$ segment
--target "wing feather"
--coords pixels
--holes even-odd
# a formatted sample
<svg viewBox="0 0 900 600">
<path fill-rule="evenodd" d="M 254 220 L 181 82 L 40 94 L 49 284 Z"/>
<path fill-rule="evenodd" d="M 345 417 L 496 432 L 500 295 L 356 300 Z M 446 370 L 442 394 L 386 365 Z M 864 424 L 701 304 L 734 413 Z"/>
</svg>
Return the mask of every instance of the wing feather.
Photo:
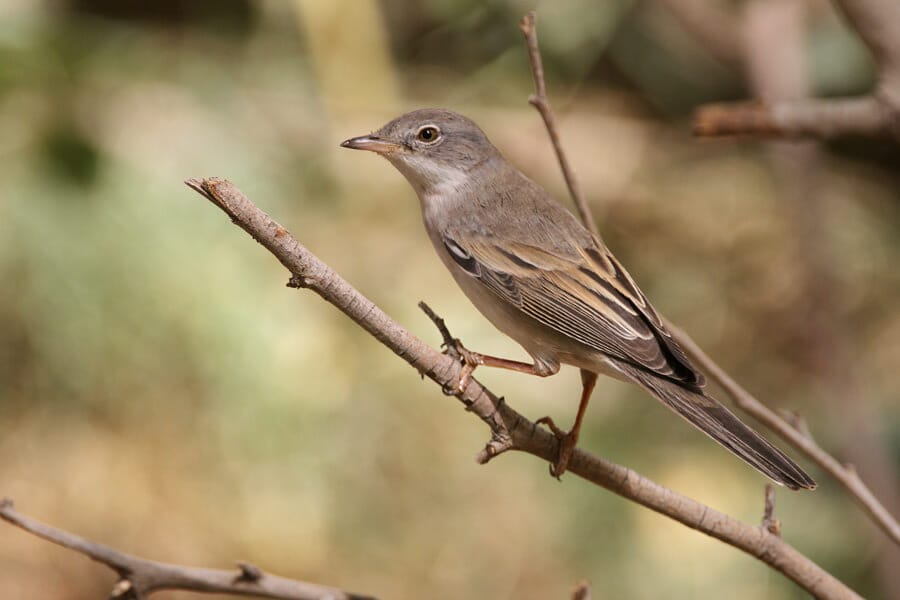
<svg viewBox="0 0 900 600">
<path fill-rule="evenodd" d="M 445 234 L 443 240 L 449 254 L 466 272 L 480 281 L 499 297 L 543 325 L 582 344 L 656 375 L 696 388 L 703 386 L 703 376 L 694 369 L 655 311 L 618 261 L 595 240 L 595 245 L 587 248 L 572 247 L 572 252 L 553 252 L 527 244 L 513 244 L 500 247 L 489 238 L 460 241 Z"/>
</svg>

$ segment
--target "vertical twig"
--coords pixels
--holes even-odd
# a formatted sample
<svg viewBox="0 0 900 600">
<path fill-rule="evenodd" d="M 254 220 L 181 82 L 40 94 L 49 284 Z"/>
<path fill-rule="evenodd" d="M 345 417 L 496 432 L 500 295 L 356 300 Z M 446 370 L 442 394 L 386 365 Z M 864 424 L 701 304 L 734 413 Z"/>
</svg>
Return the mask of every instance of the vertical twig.
<svg viewBox="0 0 900 600">
<path fill-rule="evenodd" d="M 546 94 L 546 88 L 542 60 L 538 44 L 536 29 L 536 14 L 533 10 L 520 19 L 520 28 L 525 38 L 531 63 L 535 87 L 535 94 L 531 95 L 528 100 L 539 112 L 544 122 L 553 146 L 567 186 L 576 206 L 581 222 L 599 239 L 600 235 L 574 172 L 562 147 L 549 99 Z"/>
<path fill-rule="evenodd" d="M 770 484 L 765 485 L 765 492 L 764 513 L 762 521 L 762 525 L 766 530 L 775 535 L 781 536 L 781 522 L 774 516 L 775 506 L 775 492 L 774 487 Z"/>
</svg>

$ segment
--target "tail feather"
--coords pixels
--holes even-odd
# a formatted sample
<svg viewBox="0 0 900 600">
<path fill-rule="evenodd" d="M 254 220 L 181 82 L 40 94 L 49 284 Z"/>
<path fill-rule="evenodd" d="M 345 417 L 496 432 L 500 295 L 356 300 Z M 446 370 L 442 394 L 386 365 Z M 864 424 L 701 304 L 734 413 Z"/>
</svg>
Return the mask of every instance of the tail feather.
<svg viewBox="0 0 900 600">
<path fill-rule="evenodd" d="M 740 420 L 717 400 L 699 391 L 691 390 L 672 381 L 655 376 L 637 367 L 616 361 L 615 367 L 640 385 L 696 427 L 750 465 L 774 481 L 791 489 L 815 489 L 816 483 L 797 464 Z"/>
</svg>

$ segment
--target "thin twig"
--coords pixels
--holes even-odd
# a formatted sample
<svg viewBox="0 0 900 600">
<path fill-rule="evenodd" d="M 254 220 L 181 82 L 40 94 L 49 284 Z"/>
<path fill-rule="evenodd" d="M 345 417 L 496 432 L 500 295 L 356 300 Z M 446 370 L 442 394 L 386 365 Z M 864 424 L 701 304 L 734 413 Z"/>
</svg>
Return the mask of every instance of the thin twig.
<svg viewBox="0 0 900 600">
<path fill-rule="evenodd" d="M 780 437 L 809 458 L 841 484 L 850 495 L 869 515 L 876 524 L 896 543 L 900 544 L 900 525 L 876 497 L 851 466 L 842 464 L 817 444 L 802 420 L 798 421 L 798 426 L 794 426 L 756 398 L 740 385 L 704 352 L 684 330 L 667 323 L 667 326 L 691 359 L 698 364 L 703 371 L 725 391 L 738 407 L 774 432 Z"/>
<path fill-rule="evenodd" d="M 376 600 L 372 597 L 355 594 L 335 588 L 313 584 L 269 574 L 254 566 L 246 563 L 238 563 L 238 570 L 228 570 L 197 568 L 159 562 L 127 554 L 43 523 L 16 511 L 11 499 L 2 499 L 0 503 L 0 518 L 32 534 L 58 545 L 72 550 L 107 566 L 118 574 L 120 578 L 113 587 L 110 598 L 118 600 L 131 599 L 140 600 L 162 590 L 180 590 L 293 600 Z"/>
<path fill-rule="evenodd" d="M 781 536 L 781 522 L 774 516 L 775 506 L 775 493 L 774 486 L 768 483 L 765 487 L 765 492 L 764 513 L 762 521 L 762 525 L 766 530 L 775 535 Z"/>
<path fill-rule="evenodd" d="M 303 246 L 287 231 L 258 208 L 232 184 L 222 179 L 189 180 L 188 185 L 213 202 L 236 224 L 271 253 L 290 271 L 292 279 L 303 281 L 305 286 L 336 307 L 410 365 L 443 388 L 456 383 L 461 366 L 459 362 L 433 348 L 408 332 Z M 576 448 L 569 464 L 570 472 L 610 491 L 742 550 L 781 572 L 818 598 L 860 598 L 857 594 L 779 537 L 736 519 L 660 485 L 627 468 Z M 491 428 L 491 440 L 479 456 L 479 463 L 507 450 L 526 452 L 549 462 L 557 458 L 558 440 L 554 435 L 523 416 L 473 378 L 465 390 L 456 396 L 465 406 Z"/>
<path fill-rule="evenodd" d="M 445 323 L 444 319 L 437 315 L 423 300 L 418 303 L 419 308 L 424 312 L 435 325 L 442 337 L 442 347 L 444 347 L 449 355 L 455 358 L 460 358 L 461 354 L 458 349 L 459 342 L 458 338 L 453 337 Z"/>
<path fill-rule="evenodd" d="M 563 175 L 580 217 L 592 234 L 601 238 L 590 212 L 590 209 L 583 194 L 573 169 L 562 149 L 561 142 L 549 100 L 546 94 L 546 88 L 542 60 L 538 44 L 536 29 L 536 14 L 533 10 L 520 19 L 520 28 L 526 40 L 535 86 L 535 94 L 531 95 L 528 100 L 539 112 L 544 122 L 558 159 Z"/>
<path fill-rule="evenodd" d="M 724 389 L 737 406 L 765 425 L 821 467 L 839 482 L 853 498 L 895 542 L 900 543 L 900 525 L 853 470 L 846 467 L 826 452 L 805 431 L 793 427 L 744 389 L 704 352 L 685 331 L 664 320 L 665 325 L 679 344 L 700 367 L 704 371 Z M 533 21 L 533 13 L 529 13 L 521 20 L 521 26 L 526 35 L 530 55 L 537 54 L 532 59 L 532 70 L 537 90 L 546 94 L 546 87 L 543 78 L 543 69 L 539 68 L 541 63 Z M 552 111 L 540 112 L 552 137 L 556 128 Z M 568 161 L 561 144 L 553 143 L 558 160 L 564 171 Z M 579 211 L 581 219 L 585 226 L 595 232 L 596 226 L 589 213 Z M 573 190 L 579 190 L 577 183 L 569 188 L 577 205 L 582 206 Z"/>
</svg>

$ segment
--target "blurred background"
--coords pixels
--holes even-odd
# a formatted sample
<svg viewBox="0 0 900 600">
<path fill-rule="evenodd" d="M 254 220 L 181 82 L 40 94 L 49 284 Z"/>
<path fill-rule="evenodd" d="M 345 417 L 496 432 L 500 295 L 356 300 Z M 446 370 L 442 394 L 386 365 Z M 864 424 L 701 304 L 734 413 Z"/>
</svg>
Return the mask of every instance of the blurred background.
<svg viewBox="0 0 900 600">
<path fill-rule="evenodd" d="M 510 454 L 482 468 L 473 459 L 487 437 L 485 426 L 318 297 L 286 288 L 287 275 L 276 261 L 181 181 L 189 177 L 226 176 L 317 254 L 412 332 L 437 346 L 440 337 L 415 304 L 426 299 L 472 349 L 523 359 L 526 355 L 472 309 L 435 256 L 422 228 L 416 199 L 401 176 L 379 157 L 338 149 L 340 140 L 369 132 L 404 111 L 425 106 L 449 107 L 475 118 L 513 163 L 569 203 L 539 116 L 526 102 L 533 85 L 517 19 L 536 7 L 548 82 L 564 140 L 607 242 L 661 310 L 770 407 L 800 411 L 822 446 L 855 464 L 896 515 L 900 452 L 900 183 L 897 146 L 867 139 L 821 146 L 691 138 L 689 112 L 701 103 L 746 98 L 767 88 L 753 75 L 789 68 L 785 93 L 852 94 L 868 91 L 876 76 L 864 46 L 825 2 L 792 0 L 788 19 L 768 0 L 717 4 L 739 29 L 715 28 L 727 43 L 754 39 L 754 48 L 782 48 L 755 62 L 714 47 L 690 29 L 674 1 L 366 0 L 155 0 L 3 0 L 0 11 L 0 492 L 27 514 L 132 553 L 169 562 L 225 567 L 243 559 L 275 573 L 390 598 L 565 598 L 578 579 L 591 580 L 595 598 L 803 598 L 800 589 L 748 556 L 568 475 L 559 485 L 533 457 Z M 634 387 L 602 380 L 591 404 L 581 445 L 750 523 L 762 518 L 764 480 Z M 868 598 L 900 598 L 896 552 L 833 480 L 801 458 L 821 486 L 813 493 L 777 492 L 785 539 Z M 105 598 L 114 577 L 106 568 L 5 525 L 0 528 L 0 588 L 5 598 Z M 568 424 L 576 409 L 580 378 L 569 368 L 547 380 L 483 369 L 478 377 L 532 419 L 548 414 Z"/>
</svg>

